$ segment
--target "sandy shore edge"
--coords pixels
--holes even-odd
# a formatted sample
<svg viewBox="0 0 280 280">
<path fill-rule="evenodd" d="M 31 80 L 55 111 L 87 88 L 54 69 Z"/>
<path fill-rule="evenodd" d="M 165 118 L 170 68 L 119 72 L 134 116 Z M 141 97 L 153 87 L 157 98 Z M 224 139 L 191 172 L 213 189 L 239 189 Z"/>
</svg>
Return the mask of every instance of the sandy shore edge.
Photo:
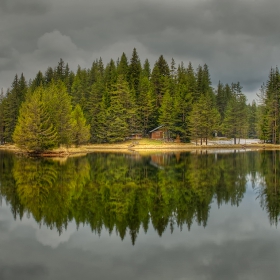
<svg viewBox="0 0 280 280">
<path fill-rule="evenodd" d="M 77 147 L 63 147 L 41 153 L 35 155 L 46 157 L 55 157 L 59 156 L 63 157 L 68 156 L 76 156 L 85 155 L 89 153 L 98 152 L 115 152 L 130 153 L 134 152 L 141 153 L 168 152 L 182 152 L 186 151 L 209 150 L 233 150 L 280 150 L 280 145 L 266 144 L 249 144 L 245 145 L 239 144 L 234 145 L 232 144 L 223 144 L 199 145 L 197 146 L 193 144 L 185 143 L 156 143 L 155 145 L 151 144 L 142 144 L 123 143 L 119 144 L 96 144 L 84 145 Z M 5 144 L 0 146 L 0 150 L 9 151 L 18 154 L 27 154 L 32 155 L 31 152 L 19 149 L 16 145 Z"/>
</svg>

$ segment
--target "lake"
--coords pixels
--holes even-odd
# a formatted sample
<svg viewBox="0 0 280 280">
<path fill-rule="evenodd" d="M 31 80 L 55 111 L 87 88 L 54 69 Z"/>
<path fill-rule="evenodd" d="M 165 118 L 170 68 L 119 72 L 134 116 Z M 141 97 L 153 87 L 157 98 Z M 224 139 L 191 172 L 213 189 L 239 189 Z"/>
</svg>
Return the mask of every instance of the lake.
<svg viewBox="0 0 280 280">
<path fill-rule="evenodd" d="M 0 151 L 0 280 L 19 279 L 53 279 L 135 279 L 177 279 L 275 279 L 280 273 L 279 259 L 280 255 L 279 231 L 278 227 L 280 208 L 280 153 L 276 151 L 219 151 L 187 153 L 158 153 L 142 156 L 137 153 L 126 154 L 118 153 L 93 153 L 86 156 L 63 159 L 40 159 L 23 157 Z"/>
</svg>

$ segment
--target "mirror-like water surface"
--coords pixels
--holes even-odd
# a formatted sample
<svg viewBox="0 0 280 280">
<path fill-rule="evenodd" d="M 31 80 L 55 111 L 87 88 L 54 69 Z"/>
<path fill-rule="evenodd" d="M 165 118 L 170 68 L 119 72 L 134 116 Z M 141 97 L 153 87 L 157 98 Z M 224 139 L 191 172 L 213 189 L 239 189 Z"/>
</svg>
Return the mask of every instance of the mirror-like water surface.
<svg viewBox="0 0 280 280">
<path fill-rule="evenodd" d="M 137 279 L 275 279 L 279 274 L 279 265 L 280 249 L 278 224 L 280 209 L 280 153 L 273 151 L 237 152 L 198 154 L 185 153 L 155 154 L 147 156 L 132 154 L 95 153 L 82 157 L 56 160 L 19 157 L 9 153 L 0 152 L 0 193 L 2 203 L 0 209 L 0 279 Z"/>
</svg>

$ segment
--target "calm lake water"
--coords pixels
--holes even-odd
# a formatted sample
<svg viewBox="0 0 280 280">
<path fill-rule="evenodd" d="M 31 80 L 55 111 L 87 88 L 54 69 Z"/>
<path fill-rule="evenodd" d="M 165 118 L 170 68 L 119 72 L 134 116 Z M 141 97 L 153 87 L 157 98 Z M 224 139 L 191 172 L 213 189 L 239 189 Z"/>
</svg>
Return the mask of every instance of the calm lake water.
<svg viewBox="0 0 280 280">
<path fill-rule="evenodd" d="M 42 279 L 131 279 L 135 280 L 142 279 L 180 280 L 187 279 L 277 279 L 280 274 L 280 236 L 278 227 L 280 208 L 280 153 L 271 151 L 243 152 L 226 151 L 206 154 L 176 153 L 141 156 L 134 154 L 93 153 L 83 157 L 72 158 L 65 160 L 33 159 L 16 156 L 10 153 L 0 152 L 0 193 L 2 202 L 0 208 L 0 280 L 21 279 L 35 280 Z"/>
</svg>

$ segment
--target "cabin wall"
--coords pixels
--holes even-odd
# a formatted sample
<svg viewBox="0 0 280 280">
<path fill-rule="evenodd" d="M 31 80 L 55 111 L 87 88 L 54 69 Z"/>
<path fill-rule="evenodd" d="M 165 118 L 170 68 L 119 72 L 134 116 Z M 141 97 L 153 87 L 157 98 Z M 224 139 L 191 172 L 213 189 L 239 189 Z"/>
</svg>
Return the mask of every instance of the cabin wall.
<svg viewBox="0 0 280 280">
<path fill-rule="evenodd" d="M 158 130 L 151 133 L 151 139 L 163 139 L 163 135 L 164 135 L 162 130 Z"/>
</svg>

